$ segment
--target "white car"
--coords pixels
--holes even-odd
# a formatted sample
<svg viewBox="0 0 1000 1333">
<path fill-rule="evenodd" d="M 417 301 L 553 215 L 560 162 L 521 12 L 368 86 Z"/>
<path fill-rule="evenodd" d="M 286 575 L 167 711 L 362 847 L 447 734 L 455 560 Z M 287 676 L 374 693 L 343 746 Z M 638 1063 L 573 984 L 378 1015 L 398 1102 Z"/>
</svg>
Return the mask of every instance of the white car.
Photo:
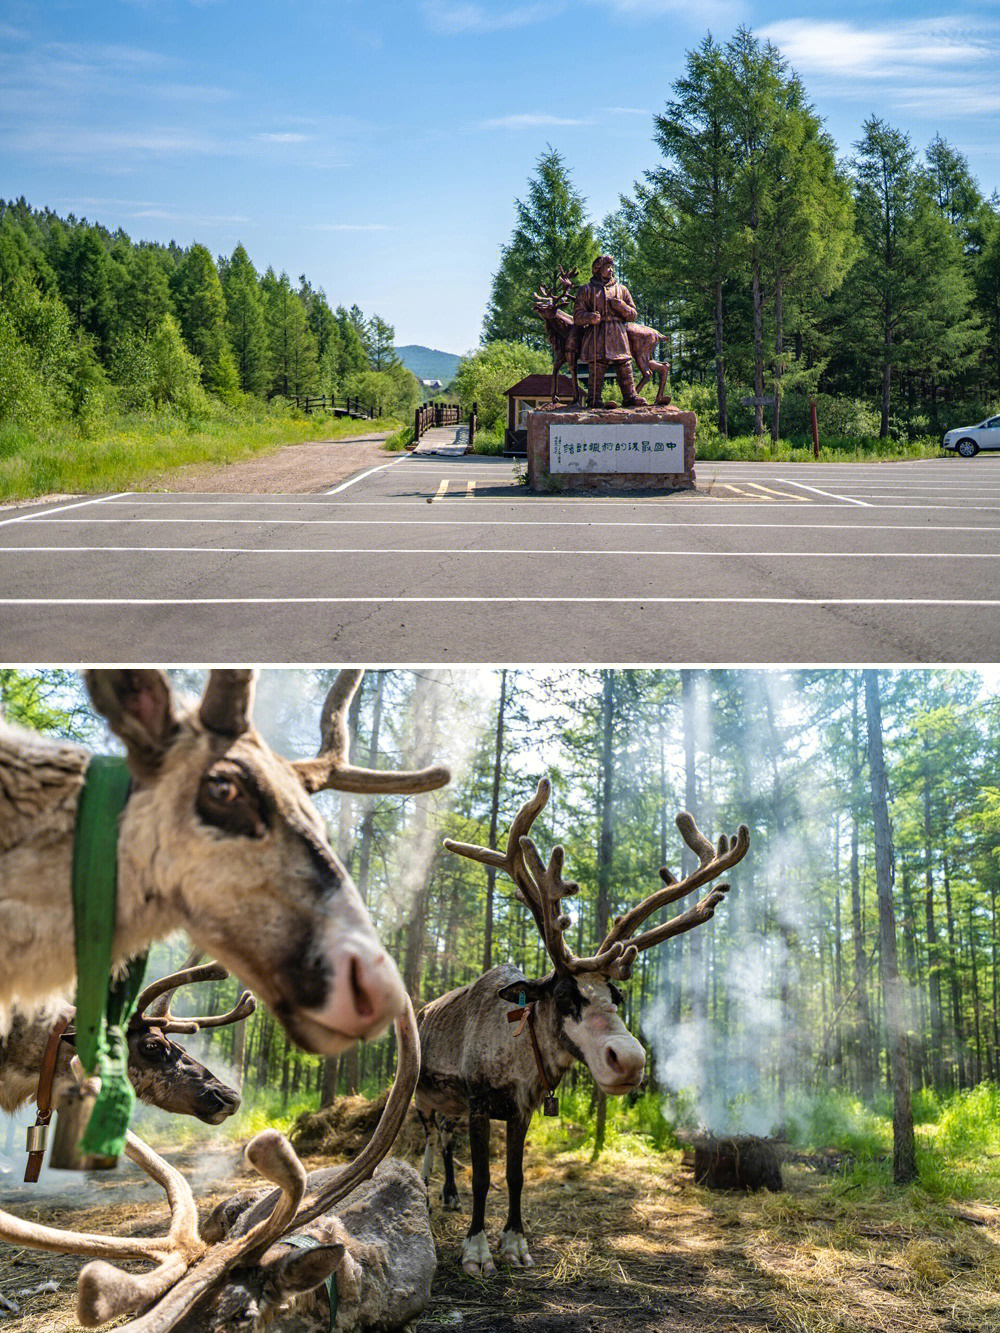
<svg viewBox="0 0 1000 1333">
<path fill-rule="evenodd" d="M 954 450 L 961 456 L 967 458 L 974 457 L 980 450 L 991 449 L 1000 449 L 1000 416 L 994 416 L 975 426 L 952 429 L 945 434 L 942 441 L 942 448 Z"/>
</svg>

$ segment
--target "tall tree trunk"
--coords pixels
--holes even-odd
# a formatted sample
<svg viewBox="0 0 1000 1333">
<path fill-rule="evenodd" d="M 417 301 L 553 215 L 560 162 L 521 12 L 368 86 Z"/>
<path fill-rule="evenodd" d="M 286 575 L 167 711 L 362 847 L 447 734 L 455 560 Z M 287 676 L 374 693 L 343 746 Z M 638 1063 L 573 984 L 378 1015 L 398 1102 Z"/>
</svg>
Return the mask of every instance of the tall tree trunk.
<svg viewBox="0 0 1000 1333">
<path fill-rule="evenodd" d="M 924 741 L 923 805 L 924 860 L 925 872 L 925 915 L 928 962 L 928 983 L 931 1035 L 931 1061 L 934 1085 L 939 1091 L 944 1085 L 943 1062 L 943 1029 L 941 995 L 941 960 L 934 913 L 934 889 L 932 865 L 932 824 L 930 756 L 926 737 Z"/>
<path fill-rule="evenodd" d="M 720 434 L 724 437 L 728 436 L 727 395 L 725 376 L 723 284 L 719 277 L 714 284 L 714 342 L 718 412 L 718 427 Z M 721 258 L 717 253 L 717 264 L 721 264 Z"/>
<path fill-rule="evenodd" d="M 753 356 L 755 397 L 759 400 L 764 392 L 763 349 L 763 321 L 760 259 L 754 229 L 754 239 L 751 249 L 752 298 L 753 316 Z M 754 435 L 758 441 L 764 434 L 762 404 L 758 401 L 754 409 Z M 756 230 L 756 215 L 750 225 Z"/>
<path fill-rule="evenodd" d="M 915 937 L 915 913 L 911 887 L 909 866 L 904 862 L 902 875 L 903 927 L 903 939 L 905 962 L 909 983 L 908 1026 L 913 1088 L 924 1087 L 925 1077 L 921 1030 L 917 1008 L 917 992 L 921 983 Z"/>
<path fill-rule="evenodd" d="M 596 905 L 596 941 L 602 940 L 608 928 L 610 887 L 613 847 L 612 803 L 614 768 L 615 671 L 607 670 L 602 672 L 603 681 L 598 781 L 601 803 L 601 826 L 598 865 L 598 893 Z M 604 1146 L 607 1106 L 606 1094 L 598 1090 L 596 1101 L 597 1116 L 595 1128 L 594 1158 L 598 1156 Z"/>
<path fill-rule="evenodd" d="M 952 901 L 948 858 L 944 856 L 942 877 L 945 896 L 946 924 L 949 946 L 949 985 L 952 1010 L 953 1028 L 957 1060 L 958 1086 L 963 1087 L 967 1086 L 965 1058 L 965 1039 L 961 1000 L 961 989 L 958 968 L 959 951 L 956 942 L 956 932 Z"/>
<path fill-rule="evenodd" d="M 496 732 L 494 766 L 488 846 L 492 849 L 496 849 L 500 786 L 503 748 L 507 669 L 503 669 L 501 673 Z M 496 870 L 489 864 L 486 871 L 487 882 L 483 956 L 483 971 L 489 971 L 492 967 L 494 897 Z"/>
<path fill-rule="evenodd" d="M 901 1184 L 917 1179 L 913 1121 L 910 1091 L 910 1076 L 902 992 L 898 971 L 896 932 L 892 890 L 893 873 L 891 835 L 887 804 L 887 783 L 883 753 L 881 708 L 877 670 L 865 670 L 865 679 L 869 766 L 874 827 L 876 880 L 879 906 L 880 952 L 884 988 L 893 1095 L 893 1173 L 895 1182 Z"/>
<path fill-rule="evenodd" d="M 850 870 L 852 926 L 855 966 L 857 1038 L 856 1045 L 859 1079 L 862 1099 L 869 1104 L 874 1097 L 874 1082 L 872 1026 L 869 992 L 868 966 L 862 925 L 859 854 L 860 788 L 861 767 L 859 725 L 859 683 L 856 673 L 853 679 L 851 772 L 851 847 Z"/>
<path fill-rule="evenodd" d="M 772 441 L 777 442 L 780 434 L 781 384 L 784 371 L 783 356 L 783 286 L 781 276 L 776 279 L 775 294 L 775 369 L 774 390 L 775 402 L 772 413 L 771 435 Z"/>
</svg>

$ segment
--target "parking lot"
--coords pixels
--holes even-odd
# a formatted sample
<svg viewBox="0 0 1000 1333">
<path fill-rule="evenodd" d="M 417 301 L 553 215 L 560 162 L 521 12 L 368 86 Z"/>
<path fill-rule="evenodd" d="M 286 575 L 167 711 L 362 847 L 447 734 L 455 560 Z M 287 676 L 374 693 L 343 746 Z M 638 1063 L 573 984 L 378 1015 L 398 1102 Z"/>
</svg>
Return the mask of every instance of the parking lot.
<svg viewBox="0 0 1000 1333">
<path fill-rule="evenodd" d="M 203 661 L 210 643 L 213 661 L 298 662 L 824 662 L 977 662 L 1000 658 L 1000 595 L 994 582 L 1000 558 L 1000 459 L 991 457 L 861 465 L 698 463 L 698 492 L 659 496 L 565 497 L 527 493 L 509 459 L 402 456 L 319 494 L 281 496 L 120 494 L 0 512 L 0 656 L 6 662 Z"/>
</svg>

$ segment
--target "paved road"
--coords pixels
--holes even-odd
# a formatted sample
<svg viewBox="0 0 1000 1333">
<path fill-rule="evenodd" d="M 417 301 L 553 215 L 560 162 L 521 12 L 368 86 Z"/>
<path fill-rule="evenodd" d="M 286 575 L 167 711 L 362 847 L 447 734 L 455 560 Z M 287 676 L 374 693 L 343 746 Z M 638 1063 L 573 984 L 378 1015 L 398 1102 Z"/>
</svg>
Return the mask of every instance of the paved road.
<svg viewBox="0 0 1000 1333">
<path fill-rule="evenodd" d="M 1000 457 L 867 465 L 698 464 L 699 492 L 665 497 L 566 498 L 530 495 L 517 483 L 509 460 L 404 456 L 314 496 L 113 495 L 0 515 L 0 662 L 484 662 L 733 663 L 760 662 L 974 662 L 1000 660 Z"/>
</svg>

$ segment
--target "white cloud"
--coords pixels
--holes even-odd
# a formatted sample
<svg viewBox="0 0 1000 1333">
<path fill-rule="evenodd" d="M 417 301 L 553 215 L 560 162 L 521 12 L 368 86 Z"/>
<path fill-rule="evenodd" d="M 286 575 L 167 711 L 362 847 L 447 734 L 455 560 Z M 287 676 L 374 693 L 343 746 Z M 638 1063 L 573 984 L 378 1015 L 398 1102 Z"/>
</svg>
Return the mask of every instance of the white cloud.
<svg viewBox="0 0 1000 1333">
<path fill-rule="evenodd" d="M 594 123 L 593 118 L 585 119 L 571 118 L 542 113 L 516 113 L 479 122 L 482 128 L 493 128 L 514 129 L 544 127 L 566 127 L 590 125 Z"/>
<path fill-rule="evenodd" d="M 296 132 L 265 132 L 258 135 L 258 139 L 266 142 L 290 144 L 291 143 L 301 143 L 311 140 L 314 136 Z"/>
<path fill-rule="evenodd" d="M 604 111 L 609 114 L 648 116 L 652 114 L 648 109 L 642 108 L 614 106 L 604 108 Z"/>
<path fill-rule="evenodd" d="M 775 43 L 799 74 L 829 75 L 838 78 L 876 77 L 882 79 L 894 79 L 951 66 L 964 67 L 997 58 L 998 50 L 996 26 L 955 16 L 946 16 L 867 27 L 848 21 L 792 18 L 763 27 L 761 34 Z"/>
<path fill-rule="evenodd" d="M 653 19 L 659 17 L 681 18 L 687 20 L 689 25 L 704 27 L 713 24 L 733 21 L 745 12 L 744 0 L 701 0 L 696 8 L 687 0 L 589 0 L 590 4 L 601 5 L 621 17 L 641 19 Z"/>
<path fill-rule="evenodd" d="M 428 25 L 437 32 L 448 35 L 491 32 L 521 27 L 553 17 L 565 8 L 561 0 L 535 0 L 503 7 L 471 0 L 424 0 L 421 7 Z"/>
<path fill-rule="evenodd" d="M 252 219 L 245 216 L 208 215 L 200 214 L 179 214 L 171 211 L 153 207 L 145 207 L 128 213 L 127 216 L 136 219 L 155 219 L 175 222 L 194 223 L 199 225 L 222 224 L 229 224 L 252 225 Z"/>
</svg>

